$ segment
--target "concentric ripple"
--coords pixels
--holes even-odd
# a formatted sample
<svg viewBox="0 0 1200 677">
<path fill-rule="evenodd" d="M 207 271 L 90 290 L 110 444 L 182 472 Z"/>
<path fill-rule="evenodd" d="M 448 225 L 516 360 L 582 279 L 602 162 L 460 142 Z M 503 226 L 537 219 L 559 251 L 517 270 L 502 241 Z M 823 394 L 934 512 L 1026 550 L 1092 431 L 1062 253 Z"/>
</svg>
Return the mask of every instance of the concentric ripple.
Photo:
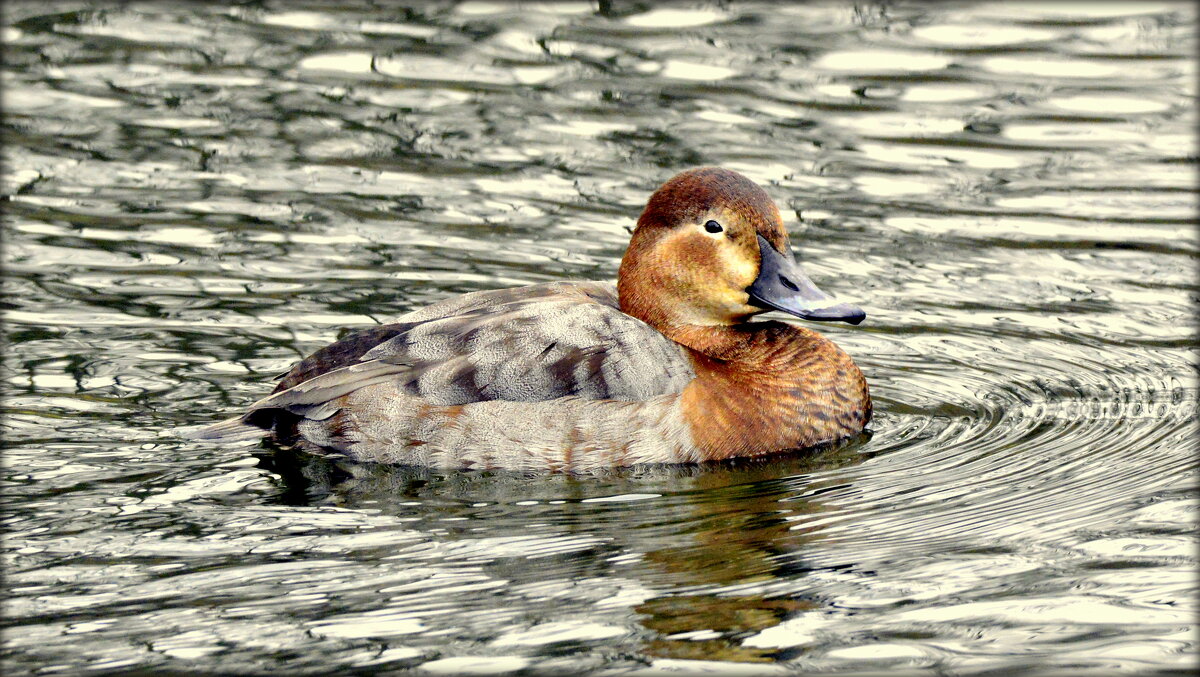
<svg viewBox="0 0 1200 677">
<path fill-rule="evenodd" d="M 847 514 L 847 532 L 871 531 L 870 549 L 882 549 L 892 538 L 907 548 L 924 548 L 938 541 L 984 543 L 1030 531 L 1056 542 L 1110 510 L 1116 515 L 1161 488 L 1164 478 L 1181 476 L 1195 469 L 1195 460 L 1170 452 L 1187 447 L 1196 432 L 1196 380 L 1187 375 L 1192 366 L 1183 351 L 1159 365 L 1146 365 L 1133 348 L 1106 350 L 1108 360 L 1126 358 L 1125 368 L 1085 358 L 1074 345 L 1045 341 L 1020 341 L 1020 355 L 1002 355 L 982 346 L 973 356 L 960 338 L 947 347 L 940 341 L 920 341 L 924 353 L 934 357 L 952 376 L 905 369 L 903 389 L 896 397 L 939 402 L 933 409 L 902 407 L 894 414 L 886 398 L 871 446 L 896 451 L 875 461 L 870 472 L 861 469 L 845 496 L 825 494 L 823 500 Z M 865 506 L 884 517 L 865 526 L 858 511 Z"/>
</svg>

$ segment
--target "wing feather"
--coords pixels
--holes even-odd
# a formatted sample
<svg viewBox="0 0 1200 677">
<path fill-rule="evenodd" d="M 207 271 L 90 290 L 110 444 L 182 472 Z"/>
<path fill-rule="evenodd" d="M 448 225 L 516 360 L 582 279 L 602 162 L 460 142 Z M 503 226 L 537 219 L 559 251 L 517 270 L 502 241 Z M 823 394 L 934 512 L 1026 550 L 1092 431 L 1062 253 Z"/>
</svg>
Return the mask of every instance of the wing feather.
<svg viewBox="0 0 1200 677">
<path fill-rule="evenodd" d="M 269 426 L 275 417 L 263 415 L 270 410 L 282 410 L 303 418 L 322 419 L 337 413 L 331 401 L 369 385 L 393 380 L 404 392 L 419 396 L 430 405 L 455 405 L 492 400 L 535 401 L 568 397 L 638 401 L 681 390 L 695 376 L 684 350 L 645 323 L 620 312 L 612 283 L 552 283 L 468 294 L 407 314 L 394 323 L 360 331 L 321 349 L 292 369 L 273 394 L 256 402 L 241 420 L 248 424 Z"/>
</svg>

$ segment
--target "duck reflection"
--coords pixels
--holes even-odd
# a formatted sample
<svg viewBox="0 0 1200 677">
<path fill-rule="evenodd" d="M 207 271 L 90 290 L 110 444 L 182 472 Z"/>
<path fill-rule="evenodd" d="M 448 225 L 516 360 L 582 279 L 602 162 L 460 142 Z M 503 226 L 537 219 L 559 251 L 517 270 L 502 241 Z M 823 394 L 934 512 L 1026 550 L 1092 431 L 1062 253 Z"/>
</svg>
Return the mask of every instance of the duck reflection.
<svg viewBox="0 0 1200 677">
<path fill-rule="evenodd" d="M 672 658 L 754 662 L 779 660 L 779 649 L 742 647 L 742 639 L 819 605 L 819 601 L 779 595 L 719 593 L 721 589 L 801 578 L 810 570 L 804 559 L 805 544 L 821 538 L 821 526 L 796 530 L 797 517 L 826 510 L 818 496 L 848 481 L 835 470 L 857 465 L 873 455 L 862 450 L 869 433 L 848 441 L 800 453 L 695 466 L 662 466 L 616 469 L 594 475 L 526 474 L 507 471 L 447 471 L 428 468 L 364 463 L 269 448 L 258 453 L 260 465 L 278 475 L 281 491 L 276 500 L 293 505 L 329 505 L 404 515 L 413 528 L 427 527 L 441 539 L 537 533 L 589 537 L 600 546 L 570 555 L 569 571 L 557 575 L 636 578 L 642 588 L 665 591 L 634 606 L 641 624 L 654 635 L 642 647 L 647 655 Z M 541 568 L 495 562 L 513 583 L 556 575 Z"/>
</svg>

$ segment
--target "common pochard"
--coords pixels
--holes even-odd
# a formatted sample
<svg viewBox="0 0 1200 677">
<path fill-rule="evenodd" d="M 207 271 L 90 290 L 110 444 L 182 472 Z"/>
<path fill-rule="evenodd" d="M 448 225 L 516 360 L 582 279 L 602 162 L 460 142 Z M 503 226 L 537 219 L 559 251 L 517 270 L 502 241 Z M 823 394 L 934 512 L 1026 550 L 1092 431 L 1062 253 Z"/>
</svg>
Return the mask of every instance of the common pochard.
<svg viewBox="0 0 1200 677">
<path fill-rule="evenodd" d="M 831 341 L 809 328 L 774 320 L 753 321 L 754 316 L 774 309 L 805 320 L 859 322 L 866 316 L 858 307 L 837 302 L 816 287 L 793 258 L 780 212 L 764 190 L 736 171 L 709 167 L 683 171 L 650 196 L 620 265 L 617 282 L 558 282 L 464 294 L 404 315 L 395 322 L 366 329 L 326 346 L 294 366 L 269 396 L 254 403 L 244 415 L 206 427 L 197 437 L 216 439 L 270 436 L 276 443 L 320 453 L 337 453 L 361 461 L 453 468 L 582 471 L 650 463 L 694 463 L 799 449 L 859 434 L 871 418 L 872 406 L 865 377 L 849 356 Z"/>
</svg>

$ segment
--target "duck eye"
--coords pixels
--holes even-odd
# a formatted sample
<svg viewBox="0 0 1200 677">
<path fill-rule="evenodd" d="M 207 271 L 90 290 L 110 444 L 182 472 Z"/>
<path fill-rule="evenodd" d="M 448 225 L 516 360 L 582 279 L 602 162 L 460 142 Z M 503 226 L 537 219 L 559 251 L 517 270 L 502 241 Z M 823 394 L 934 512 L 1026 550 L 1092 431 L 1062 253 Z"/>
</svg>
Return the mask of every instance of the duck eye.
<svg viewBox="0 0 1200 677">
<path fill-rule="evenodd" d="M 706 232 L 715 234 L 716 233 L 722 232 L 723 228 L 717 221 L 713 220 L 709 220 L 704 225 Z"/>
</svg>

